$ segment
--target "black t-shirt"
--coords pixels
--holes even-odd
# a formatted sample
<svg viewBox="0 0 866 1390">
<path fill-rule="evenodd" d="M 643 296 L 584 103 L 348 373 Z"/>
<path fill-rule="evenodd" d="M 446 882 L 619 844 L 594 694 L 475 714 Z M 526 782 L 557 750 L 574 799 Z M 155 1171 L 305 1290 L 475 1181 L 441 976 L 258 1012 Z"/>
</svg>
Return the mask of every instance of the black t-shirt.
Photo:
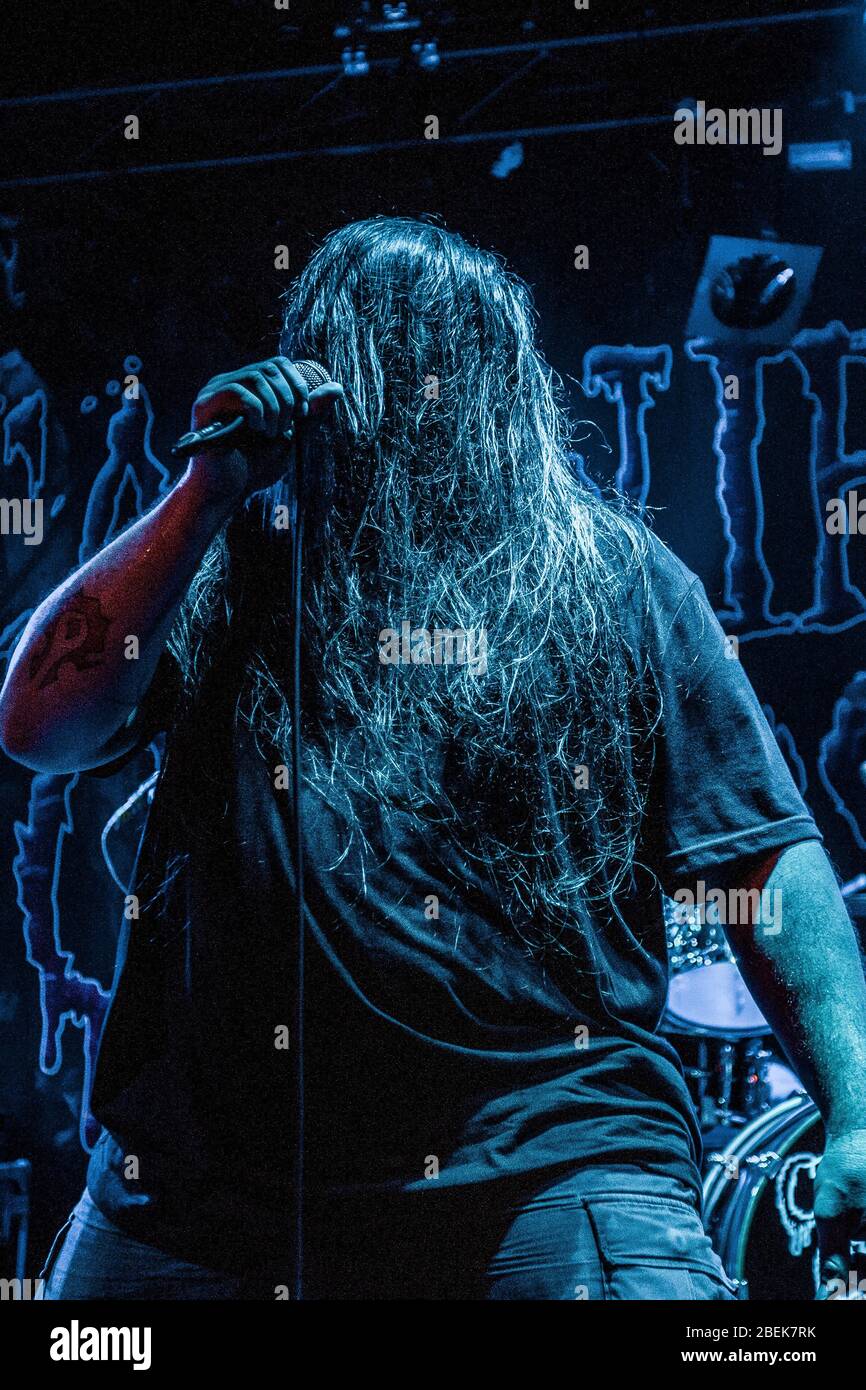
<svg viewBox="0 0 866 1390">
<path fill-rule="evenodd" d="M 326 797 L 304 783 L 302 802 L 306 913 L 306 1183 L 311 1194 L 430 1193 L 467 1185 L 551 1179 L 587 1164 L 633 1163 L 675 1175 L 699 1191 L 699 1134 L 678 1058 L 657 1029 L 666 1001 L 668 965 L 660 892 L 645 877 L 614 915 L 588 912 L 570 963 L 552 970 L 528 952 L 503 914 L 502 897 L 460 850 L 399 812 L 371 805 L 365 813 L 366 851 L 346 832 L 338 786 Z M 234 715 L 235 695 L 219 685 L 172 725 L 135 878 L 141 916 L 124 924 L 114 996 L 101 1046 L 92 1107 L 106 1129 L 91 1159 L 87 1184 L 102 1211 L 129 1232 L 182 1256 L 243 1266 L 287 1247 L 292 1101 L 290 1052 L 277 1043 L 291 1022 L 293 901 L 291 794 Z M 640 855 L 667 892 L 764 852 L 820 835 L 796 788 L 739 661 L 731 658 L 700 582 L 652 536 L 649 599 L 626 615 L 637 670 L 648 656 L 662 698 Z M 171 659 L 165 658 L 147 704 L 170 722 Z"/>
</svg>

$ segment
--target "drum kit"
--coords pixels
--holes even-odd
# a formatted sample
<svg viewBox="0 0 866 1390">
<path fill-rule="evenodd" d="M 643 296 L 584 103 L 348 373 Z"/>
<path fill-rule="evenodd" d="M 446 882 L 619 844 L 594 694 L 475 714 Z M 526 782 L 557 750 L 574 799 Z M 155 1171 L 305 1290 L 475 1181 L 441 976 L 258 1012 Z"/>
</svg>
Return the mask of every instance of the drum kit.
<svg viewBox="0 0 866 1390">
<path fill-rule="evenodd" d="M 705 1172 L 703 1188 L 705 1226 L 730 1278 L 735 1281 L 742 1298 L 776 1301 L 814 1300 L 818 1286 L 818 1246 L 813 1213 L 813 1184 L 825 1141 L 820 1115 L 774 1041 L 771 1029 L 745 984 L 721 925 L 702 914 L 666 899 L 665 918 L 670 968 L 668 999 L 662 1027 L 679 1054 L 704 1136 Z M 866 893 L 851 893 L 846 902 L 856 927 L 866 925 Z M 866 1254 L 866 1241 L 855 1241 L 852 1252 L 858 1265 Z"/>
</svg>

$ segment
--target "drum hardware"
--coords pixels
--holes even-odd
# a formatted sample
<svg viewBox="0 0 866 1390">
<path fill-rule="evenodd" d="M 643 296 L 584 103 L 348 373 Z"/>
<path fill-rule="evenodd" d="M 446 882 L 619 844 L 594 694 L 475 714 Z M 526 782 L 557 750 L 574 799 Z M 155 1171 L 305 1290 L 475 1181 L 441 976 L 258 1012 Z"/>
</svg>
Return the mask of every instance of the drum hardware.
<svg viewBox="0 0 866 1390">
<path fill-rule="evenodd" d="M 769 1108 L 772 1103 L 771 1066 L 774 1060 L 773 1055 L 765 1046 L 762 1038 L 747 1040 L 742 1049 L 742 1062 L 743 1076 L 740 1100 L 742 1114 L 749 1119 Z M 732 1046 L 732 1067 L 734 1050 Z"/>
<path fill-rule="evenodd" d="M 726 1039 L 692 1033 L 674 1033 L 669 1036 L 683 1064 L 685 1078 L 703 1131 L 742 1125 L 801 1088 L 796 1075 L 766 1047 L 764 1037 Z"/>
<path fill-rule="evenodd" d="M 795 1074 L 766 1045 L 772 1031 L 744 982 L 721 924 L 695 908 L 665 898 L 664 917 L 671 975 L 662 1030 L 669 1035 L 683 1063 L 684 1073 L 703 1129 L 745 1125 L 800 1088 Z"/>
<path fill-rule="evenodd" d="M 819 1260 L 813 1209 L 814 1176 L 824 1145 L 823 1125 L 814 1103 L 801 1093 L 779 1103 L 732 1133 L 726 1146 L 711 1154 L 704 1182 L 704 1221 L 708 1232 L 730 1278 L 746 1281 L 751 1298 L 774 1301 L 812 1301 L 818 1288 Z"/>
<path fill-rule="evenodd" d="M 715 1165 L 724 1169 L 727 1176 L 733 1178 L 739 1175 L 741 1164 L 765 1172 L 771 1177 L 775 1176 L 782 1161 L 781 1156 L 777 1153 L 771 1151 L 756 1155 L 749 1155 L 744 1160 L 732 1159 L 730 1155 L 722 1151 L 715 1151 L 706 1156 L 705 1162 L 709 1165 Z"/>
<path fill-rule="evenodd" d="M 771 1177 L 775 1176 L 782 1161 L 781 1156 L 773 1151 L 761 1154 L 747 1157 L 746 1164 L 767 1173 L 767 1175 Z"/>
</svg>

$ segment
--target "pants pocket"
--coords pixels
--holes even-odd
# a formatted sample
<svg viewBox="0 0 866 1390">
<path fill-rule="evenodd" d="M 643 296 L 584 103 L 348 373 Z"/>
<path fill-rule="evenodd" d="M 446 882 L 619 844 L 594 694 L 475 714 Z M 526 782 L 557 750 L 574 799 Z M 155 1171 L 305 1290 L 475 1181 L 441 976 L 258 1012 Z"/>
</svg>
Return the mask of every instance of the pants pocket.
<svg viewBox="0 0 866 1390">
<path fill-rule="evenodd" d="M 672 1197 L 603 1195 L 587 1197 L 585 1205 L 597 1245 L 604 1276 L 605 1298 L 612 1300 L 733 1300 L 736 1296 L 736 1287 L 726 1274 L 705 1233 L 698 1211 L 688 1202 Z"/>
</svg>

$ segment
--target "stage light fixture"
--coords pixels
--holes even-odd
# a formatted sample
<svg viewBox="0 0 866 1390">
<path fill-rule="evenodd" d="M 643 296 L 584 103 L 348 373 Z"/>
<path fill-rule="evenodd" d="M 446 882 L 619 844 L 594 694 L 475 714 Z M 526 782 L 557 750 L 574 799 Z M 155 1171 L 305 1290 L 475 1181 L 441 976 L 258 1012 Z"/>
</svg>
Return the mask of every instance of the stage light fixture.
<svg viewBox="0 0 866 1390">
<path fill-rule="evenodd" d="M 687 338 L 706 339 L 716 343 L 741 342 L 776 344 L 789 342 L 796 331 L 812 288 L 822 252 L 821 248 L 747 238 L 714 236 L 711 240 L 693 300 L 686 332 Z"/>
<path fill-rule="evenodd" d="M 434 71 L 439 68 L 441 60 L 436 41 L 418 41 L 412 44 L 412 52 L 418 68 L 423 71 Z"/>
<path fill-rule="evenodd" d="M 766 327 L 779 319 L 792 302 L 797 284 L 794 269 L 785 260 L 771 253 L 760 253 L 743 256 L 722 268 L 715 276 L 710 287 L 710 308 L 719 322 L 730 328 L 749 329 Z"/>
<path fill-rule="evenodd" d="M 830 170 L 851 170 L 853 161 L 851 141 L 846 140 L 834 140 L 830 141 L 795 143 L 788 146 L 788 165 L 792 170 L 800 172 L 814 172 Z"/>
<path fill-rule="evenodd" d="M 522 142 L 518 141 L 503 147 L 493 164 L 490 171 L 494 177 L 503 180 L 524 163 L 524 148 Z"/>
<path fill-rule="evenodd" d="M 341 54 L 344 75 L 348 77 L 368 76 L 370 69 L 369 63 L 365 49 L 360 46 L 345 48 Z"/>
</svg>

